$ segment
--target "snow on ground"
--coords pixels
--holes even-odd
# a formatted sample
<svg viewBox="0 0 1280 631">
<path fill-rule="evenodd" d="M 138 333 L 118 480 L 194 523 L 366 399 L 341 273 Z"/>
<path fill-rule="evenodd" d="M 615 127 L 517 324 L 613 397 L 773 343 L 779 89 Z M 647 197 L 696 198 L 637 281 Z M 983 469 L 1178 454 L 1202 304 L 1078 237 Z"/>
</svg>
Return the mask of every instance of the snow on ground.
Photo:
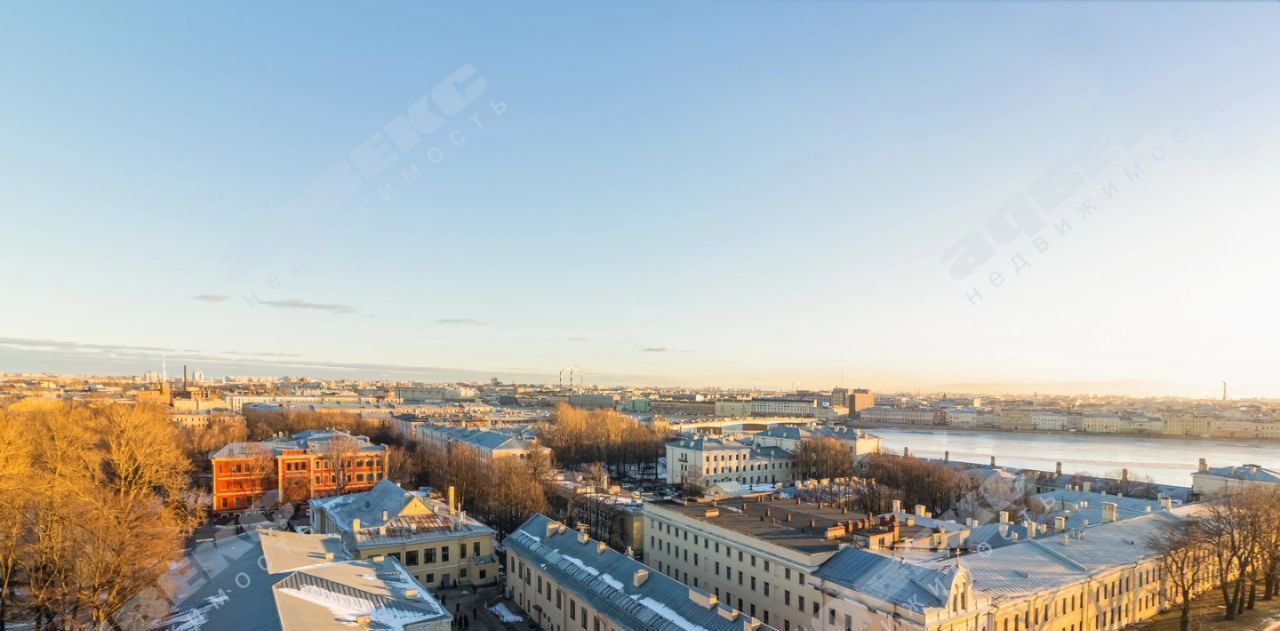
<svg viewBox="0 0 1280 631">
<path fill-rule="evenodd" d="M 522 621 L 523 617 L 512 612 L 505 604 L 500 602 L 489 608 L 503 623 L 517 623 Z"/>
</svg>

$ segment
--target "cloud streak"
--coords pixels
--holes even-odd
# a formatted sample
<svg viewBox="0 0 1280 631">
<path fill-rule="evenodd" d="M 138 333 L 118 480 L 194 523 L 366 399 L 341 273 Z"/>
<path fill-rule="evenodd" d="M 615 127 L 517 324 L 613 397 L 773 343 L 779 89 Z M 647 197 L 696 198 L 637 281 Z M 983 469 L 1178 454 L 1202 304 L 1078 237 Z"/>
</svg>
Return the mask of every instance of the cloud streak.
<svg viewBox="0 0 1280 631">
<path fill-rule="evenodd" d="M 202 294 L 191 297 L 194 300 L 213 303 L 218 303 L 223 302 L 230 297 L 226 295 L 208 294 Z"/>
<path fill-rule="evenodd" d="M 441 318 L 436 321 L 437 324 L 444 325 L 456 325 L 479 326 L 486 326 L 492 323 L 488 321 L 481 320 L 470 318 Z"/>
<path fill-rule="evenodd" d="M 651 346 L 639 349 L 643 352 L 658 353 L 691 353 L 691 350 L 683 349 L 678 349 L 666 346 Z"/>
<path fill-rule="evenodd" d="M 298 310 L 309 310 L 322 311 L 337 314 L 347 314 L 352 313 L 356 310 L 349 305 L 334 303 L 319 303 L 306 301 L 299 299 L 290 299 L 286 300 L 260 300 L 254 303 L 274 308 Z"/>
</svg>

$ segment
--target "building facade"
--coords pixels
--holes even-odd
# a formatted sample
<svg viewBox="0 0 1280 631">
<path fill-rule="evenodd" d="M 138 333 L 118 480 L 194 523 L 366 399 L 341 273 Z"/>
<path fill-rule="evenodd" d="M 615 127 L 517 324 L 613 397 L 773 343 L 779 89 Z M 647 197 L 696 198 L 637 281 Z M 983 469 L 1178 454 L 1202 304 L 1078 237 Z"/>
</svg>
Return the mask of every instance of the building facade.
<svg viewBox="0 0 1280 631">
<path fill-rule="evenodd" d="M 573 530 L 543 515 L 535 515 L 503 541 L 507 556 L 507 595 L 521 607 L 540 628 L 549 631 L 629 631 L 637 629 L 652 629 L 660 631 L 773 631 L 758 619 L 700 589 L 683 584 L 589 537 L 586 532 Z"/>
<path fill-rule="evenodd" d="M 388 451 L 386 447 L 372 443 L 365 437 L 334 430 L 307 430 L 289 437 L 279 436 L 264 441 L 231 443 L 211 454 L 213 499 L 212 511 L 216 514 L 258 509 L 288 502 L 301 502 L 312 498 L 370 489 L 385 476 Z"/>
<path fill-rule="evenodd" d="M 497 581 L 500 569 L 496 553 L 496 531 L 457 509 L 450 488 L 448 502 L 430 498 L 427 493 L 405 491 L 393 482 L 385 479 L 368 491 L 311 501 L 311 526 L 314 533 L 341 535 L 345 549 L 356 559 L 384 556 L 395 558 L 422 584 L 432 588 L 465 585 L 491 585 Z"/>
</svg>

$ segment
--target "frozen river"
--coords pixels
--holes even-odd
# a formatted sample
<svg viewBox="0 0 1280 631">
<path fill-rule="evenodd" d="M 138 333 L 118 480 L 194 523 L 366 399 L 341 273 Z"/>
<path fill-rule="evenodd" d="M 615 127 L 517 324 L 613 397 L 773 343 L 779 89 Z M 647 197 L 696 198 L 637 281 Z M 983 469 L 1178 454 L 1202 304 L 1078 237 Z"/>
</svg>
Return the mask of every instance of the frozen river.
<svg viewBox="0 0 1280 631">
<path fill-rule="evenodd" d="M 1200 458 L 1206 458 L 1210 466 L 1253 464 L 1280 470 L 1280 443 L 1217 439 L 1154 438 L 1072 433 L 1041 433 L 895 427 L 871 427 L 866 430 L 882 437 L 884 450 L 899 453 L 907 446 L 913 455 L 941 458 L 948 449 L 952 460 L 986 464 L 994 454 L 999 465 L 1053 471 L 1057 461 L 1062 461 L 1064 473 L 1084 472 L 1118 478 L 1120 469 L 1128 468 L 1132 476 L 1148 476 L 1160 483 L 1191 486 L 1191 472 L 1196 470 Z"/>
</svg>

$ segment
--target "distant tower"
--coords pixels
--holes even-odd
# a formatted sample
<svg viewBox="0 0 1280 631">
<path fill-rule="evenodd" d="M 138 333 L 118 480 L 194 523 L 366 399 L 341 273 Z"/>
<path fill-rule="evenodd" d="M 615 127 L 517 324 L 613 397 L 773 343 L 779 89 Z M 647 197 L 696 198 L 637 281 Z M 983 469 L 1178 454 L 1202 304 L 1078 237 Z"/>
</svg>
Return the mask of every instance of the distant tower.
<svg viewBox="0 0 1280 631">
<path fill-rule="evenodd" d="M 1224 402 L 1228 400 L 1227 393 L 1227 383 L 1224 379 L 1222 382 L 1222 399 Z"/>
</svg>

